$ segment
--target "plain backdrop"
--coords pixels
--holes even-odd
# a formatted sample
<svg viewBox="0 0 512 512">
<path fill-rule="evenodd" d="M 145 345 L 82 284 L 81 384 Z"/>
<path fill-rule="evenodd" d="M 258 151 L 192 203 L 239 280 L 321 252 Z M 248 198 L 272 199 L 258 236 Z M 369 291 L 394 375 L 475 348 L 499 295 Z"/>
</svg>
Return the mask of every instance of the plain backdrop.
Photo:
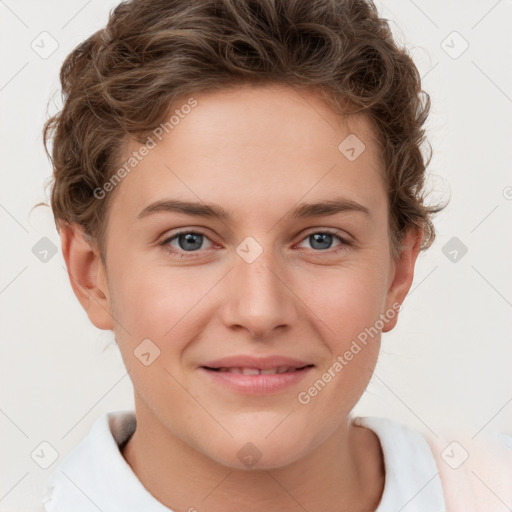
<svg viewBox="0 0 512 512">
<path fill-rule="evenodd" d="M 418 429 L 438 434 L 461 424 L 476 436 L 486 433 L 512 432 L 512 236 L 512 66 L 512 47 L 509 29 L 512 24 L 511 0 L 447 1 L 394 0 L 376 3 L 401 43 L 408 45 L 423 78 L 423 87 L 432 97 L 432 110 L 427 132 L 434 151 L 428 178 L 431 203 L 450 197 L 450 205 L 434 219 L 438 234 L 435 244 L 418 258 L 414 281 L 396 328 L 382 337 L 382 352 L 373 379 L 355 410 L 356 414 L 385 416 Z M 132 387 L 111 332 L 98 330 L 91 324 L 71 290 L 61 253 L 60 242 L 49 207 L 30 208 L 46 198 L 43 188 L 52 172 L 42 144 L 41 129 L 46 118 L 60 106 L 58 74 L 63 59 L 78 44 L 106 23 L 109 11 L 118 1 L 0 0 L 0 79 L 1 181 L 0 194 L 1 256 L 0 279 L 0 509 L 35 499 L 52 470 L 88 432 L 98 415 L 108 411 L 133 408 Z M 41 468 L 33 455 L 48 442 L 58 454 L 49 468 Z M 50 251 L 41 259 L 41 246 Z"/>
</svg>

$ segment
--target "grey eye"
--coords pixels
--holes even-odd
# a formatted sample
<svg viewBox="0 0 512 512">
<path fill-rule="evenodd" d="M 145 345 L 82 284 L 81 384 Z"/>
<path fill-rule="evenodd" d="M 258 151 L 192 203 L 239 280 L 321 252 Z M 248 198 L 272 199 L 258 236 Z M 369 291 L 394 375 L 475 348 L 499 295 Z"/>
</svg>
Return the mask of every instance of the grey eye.
<svg viewBox="0 0 512 512">
<path fill-rule="evenodd" d="M 322 249 L 320 250 L 328 249 L 332 243 L 333 239 L 333 235 L 329 233 L 316 233 L 308 236 L 307 238 L 310 239 L 312 247 L 316 249 Z"/>
<path fill-rule="evenodd" d="M 201 248 L 203 241 L 203 235 L 198 233 L 194 233 L 190 233 L 180 234 L 176 237 L 178 241 L 179 247 L 183 250 L 187 251 L 191 251 L 196 250 Z"/>
</svg>

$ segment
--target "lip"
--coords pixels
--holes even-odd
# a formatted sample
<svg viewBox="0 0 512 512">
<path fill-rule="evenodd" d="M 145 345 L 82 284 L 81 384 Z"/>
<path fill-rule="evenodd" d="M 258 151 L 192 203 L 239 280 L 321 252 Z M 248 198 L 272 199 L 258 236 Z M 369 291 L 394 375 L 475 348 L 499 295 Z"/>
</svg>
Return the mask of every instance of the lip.
<svg viewBox="0 0 512 512">
<path fill-rule="evenodd" d="M 223 386 L 229 390 L 242 394 L 262 395 L 278 393 L 299 383 L 313 369 L 313 365 L 308 367 L 281 374 L 269 374 L 247 375 L 209 370 L 203 367 L 199 368 L 200 372 L 216 383 Z"/>
<path fill-rule="evenodd" d="M 259 358 L 252 356 L 231 356 L 206 363 L 198 368 L 208 379 L 229 390 L 240 394 L 261 395 L 273 394 L 283 391 L 296 385 L 306 377 L 314 367 L 313 363 L 283 356 L 271 356 L 263 358 Z M 294 371 L 278 374 L 268 374 L 248 375 L 210 370 L 205 367 L 214 368 L 249 368 L 268 369 L 280 366 L 296 367 Z"/>
</svg>

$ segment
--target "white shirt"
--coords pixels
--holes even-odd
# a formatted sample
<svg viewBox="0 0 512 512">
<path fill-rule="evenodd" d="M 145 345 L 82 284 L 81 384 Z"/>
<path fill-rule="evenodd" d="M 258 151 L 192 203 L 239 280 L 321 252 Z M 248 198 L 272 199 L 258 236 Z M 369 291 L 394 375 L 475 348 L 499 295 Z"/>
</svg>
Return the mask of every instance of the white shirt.
<svg viewBox="0 0 512 512">
<path fill-rule="evenodd" d="M 46 512 L 131 512 L 172 512 L 149 493 L 138 479 L 122 455 L 119 445 L 129 439 L 136 427 L 135 413 L 131 411 L 116 411 L 101 415 L 93 425 L 90 432 L 65 458 L 46 481 L 43 502 Z M 441 512 L 446 509 L 436 463 L 429 445 L 422 435 L 410 427 L 401 425 L 389 419 L 378 417 L 353 417 L 353 423 L 372 429 L 379 438 L 384 456 L 385 482 L 383 494 L 376 512 Z"/>
</svg>

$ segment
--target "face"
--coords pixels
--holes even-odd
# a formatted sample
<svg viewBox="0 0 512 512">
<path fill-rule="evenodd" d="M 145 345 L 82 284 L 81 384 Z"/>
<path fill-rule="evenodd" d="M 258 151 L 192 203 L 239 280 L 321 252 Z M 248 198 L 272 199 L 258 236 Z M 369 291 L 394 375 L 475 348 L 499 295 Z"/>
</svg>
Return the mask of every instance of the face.
<svg viewBox="0 0 512 512">
<path fill-rule="evenodd" d="M 113 318 L 98 319 L 102 313 L 89 311 L 90 319 L 107 329 L 109 320 L 134 386 L 138 413 L 211 459 L 231 467 L 245 467 L 238 451 L 250 441 L 263 456 L 259 467 L 279 467 L 307 455 L 340 428 L 366 388 L 378 356 L 381 332 L 391 329 L 397 318 L 396 302 L 402 300 L 411 282 L 403 278 L 399 284 L 396 264 L 390 257 L 387 200 L 379 155 L 369 122 L 361 116 L 343 120 L 313 92 L 296 92 L 290 88 L 273 85 L 196 94 L 197 105 L 158 142 L 116 188 L 110 205 L 106 241 L 105 303 Z M 259 360 L 280 356 L 310 366 L 277 375 L 245 375 L 203 368 L 230 356 L 251 356 Z M 352 133 L 366 146 L 356 159 L 347 142 L 340 144 Z M 197 203 L 204 211 L 178 210 L 176 201 Z M 223 361 L 217 367 L 251 366 L 250 362 Z M 205 215 L 205 205 L 213 205 L 213 214 L 222 209 L 225 216 Z M 142 147 L 137 143 L 127 148 L 127 158 Z M 345 201 L 344 206 L 328 211 L 335 201 Z M 269 359 L 266 366 L 284 366 Z M 307 209 L 314 202 L 321 206 Z"/>
</svg>

